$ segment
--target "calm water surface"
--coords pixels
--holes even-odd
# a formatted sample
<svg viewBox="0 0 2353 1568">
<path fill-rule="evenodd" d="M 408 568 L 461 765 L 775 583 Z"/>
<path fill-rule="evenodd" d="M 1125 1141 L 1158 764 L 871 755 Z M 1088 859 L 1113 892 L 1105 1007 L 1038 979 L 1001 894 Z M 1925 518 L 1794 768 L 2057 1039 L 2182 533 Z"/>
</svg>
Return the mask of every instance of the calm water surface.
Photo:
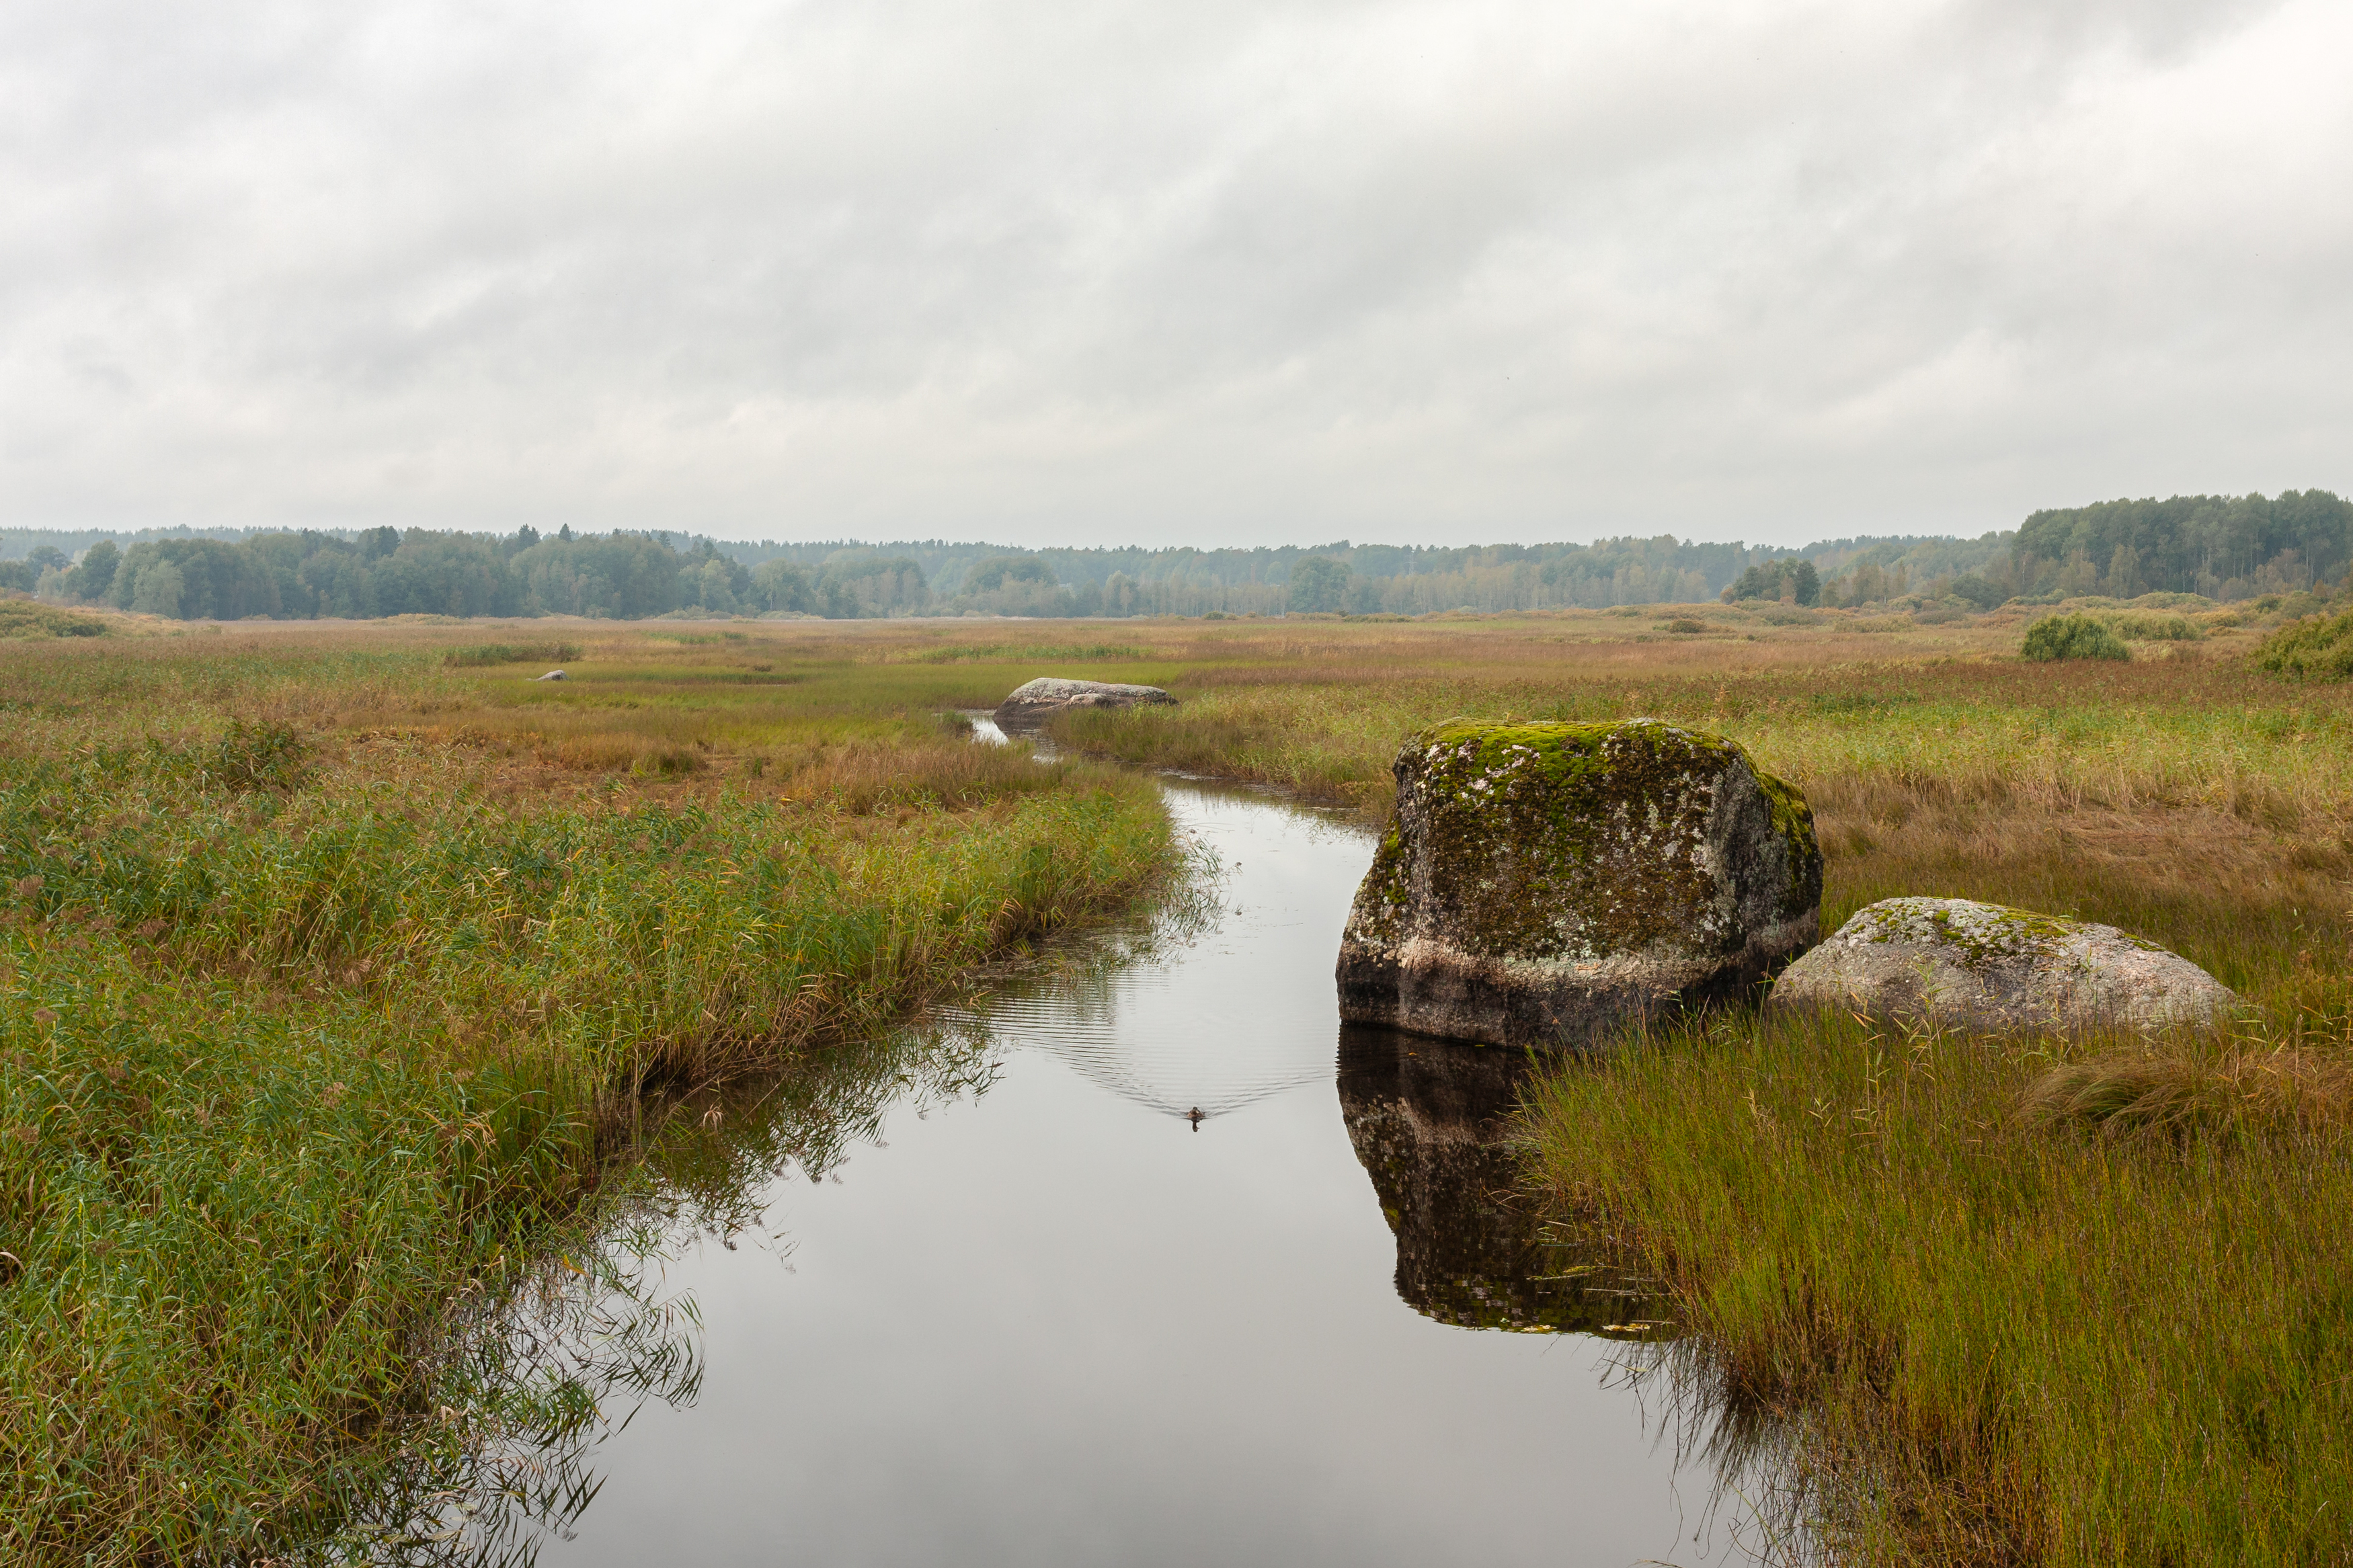
<svg viewBox="0 0 2353 1568">
<path fill-rule="evenodd" d="M 1164 784 L 1177 819 L 1223 862 L 1217 912 L 1143 960 L 1028 987 L 968 1019 L 996 1069 L 981 1091 L 907 1099 L 818 1182 L 797 1165 L 767 1180 L 733 1245 L 690 1230 L 672 1237 L 661 1286 L 700 1304 L 705 1374 L 691 1404 L 649 1403 L 588 1456 L 603 1488 L 565 1531 L 539 1537 L 541 1563 L 1094 1564 L 1693 1563 L 1742 1559 L 1704 1465 L 1681 1468 L 1657 1405 L 1612 1370 L 1630 1348 L 1594 1331 L 1641 1313 L 1640 1302 L 1544 1277 L 1561 1266 L 1498 1194 L 1512 1179 L 1493 1121 L 1510 1105 L 1515 1057 L 1339 1028 L 1331 973 L 1347 904 L 1371 857 L 1370 837 L 1330 815 L 1171 779 Z"/>
</svg>

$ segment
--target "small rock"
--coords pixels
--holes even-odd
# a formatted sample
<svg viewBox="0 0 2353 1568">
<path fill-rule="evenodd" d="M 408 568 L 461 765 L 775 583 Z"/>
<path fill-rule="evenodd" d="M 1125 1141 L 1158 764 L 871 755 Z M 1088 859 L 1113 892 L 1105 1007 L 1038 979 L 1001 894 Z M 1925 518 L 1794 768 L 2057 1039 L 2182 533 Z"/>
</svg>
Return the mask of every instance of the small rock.
<svg viewBox="0 0 2353 1568">
<path fill-rule="evenodd" d="M 1121 709 L 1145 705 L 1173 704 L 1176 700 L 1162 689 L 1147 686 L 1041 677 L 1017 689 L 996 709 L 995 719 L 1000 727 L 1039 723 L 1059 712 L 1083 708 Z"/>
<path fill-rule="evenodd" d="M 1768 1012 L 1848 1011 L 1896 1019 L 1926 1018 L 1947 1026 L 1988 1032 L 2120 1026 L 2139 1029 L 2210 1025 L 2226 1015 L 2238 998 L 2203 969 L 2179 955 L 2114 928 L 1970 900 L 1911 897 L 1880 900 L 1858 912 L 1832 936 L 1781 973 L 1767 1001 Z"/>
<path fill-rule="evenodd" d="M 1353 903 L 1336 972 L 1342 1019 L 1494 1045 L 1577 1047 L 1595 1044 L 1627 1023 L 1742 993 L 1818 939 L 1822 868 L 1810 809 L 1798 791 L 1758 769 L 1736 742 L 1648 719 L 1611 724 L 1453 722 L 1410 740 L 1397 757 L 1398 813 Z"/>
<path fill-rule="evenodd" d="M 567 679 L 566 672 L 559 668 L 548 672 L 537 678 L 533 678 L 535 681 L 563 680 Z"/>
</svg>

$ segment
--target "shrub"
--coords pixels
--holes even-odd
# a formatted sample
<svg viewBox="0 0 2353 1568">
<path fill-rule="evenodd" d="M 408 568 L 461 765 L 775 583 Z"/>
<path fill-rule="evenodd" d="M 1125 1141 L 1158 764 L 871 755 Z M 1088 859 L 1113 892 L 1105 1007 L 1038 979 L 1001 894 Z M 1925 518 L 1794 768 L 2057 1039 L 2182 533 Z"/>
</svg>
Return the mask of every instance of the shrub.
<svg viewBox="0 0 2353 1568">
<path fill-rule="evenodd" d="M 98 637 L 108 635 L 107 623 L 95 616 L 76 614 L 28 600 L 0 601 L 0 637 Z"/>
<path fill-rule="evenodd" d="M 2341 680 L 2353 677 L 2353 609 L 2330 617 L 2310 617 L 2284 626 L 2259 645 L 2252 659 L 2256 668 L 2295 679 Z"/>
<path fill-rule="evenodd" d="M 2044 617 L 2027 628 L 2021 651 L 2027 659 L 2041 662 L 2073 658 L 2128 659 L 2130 655 L 2123 641 L 2099 621 L 2085 615 Z"/>
<path fill-rule="evenodd" d="M 2138 613 L 2126 613 L 2102 617 L 2108 628 L 2124 639 L 2140 641 L 2202 641 L 2203 631 L 2183 616 Z"/>
</svg>

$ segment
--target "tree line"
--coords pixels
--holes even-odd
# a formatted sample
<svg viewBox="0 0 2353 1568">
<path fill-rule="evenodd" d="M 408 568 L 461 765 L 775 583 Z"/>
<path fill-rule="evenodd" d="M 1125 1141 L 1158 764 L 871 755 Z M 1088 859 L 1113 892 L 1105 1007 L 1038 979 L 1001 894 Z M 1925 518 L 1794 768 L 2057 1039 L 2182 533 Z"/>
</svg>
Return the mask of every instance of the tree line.
<svg viewBox="0 0 2353 1568">
<path fill-rule="evenodd" d="M 723 614 L 784 612 L 846 617 L 892 614 L 922 592 L 920 574 L 908 563 L 868 559 L 815 572 L 785 561 L 750 567 L 703 540 L 682 549 L 663 537 L 647 534 L 574 535 L 568 528 L 544 539 L 528 526 L 506 537 L 384 527 L 345 536 L 310 531 L 258 533 L 235 542 L 204 538 L 146 540 L 122 550 L 101 539 L 69 566 L 54 549 L 0 565 L 0 585 L 33 589 L 68 603 L 96 604 L 175 619 L 372 618 L 405 615 L 523 616 L 554 614 L 634 620 L 687 609 Z"/>
<path fill-rule="evenodd" d="M 1231 551 L 1060 550 L 1027 552 L 986 545 L 763 546 L 644 533 L 491 535 L 385 527 L 354 531 L 268 531 L 231 539 L 188 534 L 141 538 L 125 548 L 101 537 L 74 559 L 47 542 L 0 565 L 0 587 L 176 619 L 207 619 L 574 615 L 629 620 L 674 613 L 793 614 L 838 618 L 968 612 L 1033 616 L 1279 614 L 1288 610 L 1411 613 L 1698 601 L 1764 551 L 1661 538 L 1574 545 L 1427 548 L 1348 545 Z"/>
<path fill-rule="evenodd" d="M 1798 550 L 1630 536 L 1588 543 L 1437 547 L 1335 543 L 1319 547 L 1014 549 L 974 543 L 733 543 L 655 533 L 542 534 L 526 526 L 506 536 L 426 530 L 145 531 L 123 546 L 112 538 L 0 530 L 0 552 L 15 543 L 24 556 L 0 562 L 0 588 L 183 619 L 574 615 L 629 620 L 677 613 L 856 616 L 969 613 L 1039 616 L 1501 611 L 1759 599 L 1847 606 L 1941 598 L 1986 609 L 2012 599 L 2179 591 L 2227 601 L 2331 582 L 2353 563 L 2353 505 L 2323 489 L 2259 496 L 2123 500 L 2033 512 L 2018 530 L 1968 539 L 1883 537 L 1832 540 Z"/>
</svg>

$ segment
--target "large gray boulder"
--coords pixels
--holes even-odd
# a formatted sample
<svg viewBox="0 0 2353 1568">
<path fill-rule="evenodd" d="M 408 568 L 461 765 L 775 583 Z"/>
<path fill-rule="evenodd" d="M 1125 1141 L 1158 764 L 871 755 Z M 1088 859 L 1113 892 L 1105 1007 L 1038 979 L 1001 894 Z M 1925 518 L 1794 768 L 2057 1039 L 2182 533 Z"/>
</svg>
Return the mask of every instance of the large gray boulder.
<svg viewBox="0 0 2353 1568">
<path fill-rule="evenodd" d="M 1040 677 L 1018 688 L 996 709 L 995 719 L 1001 727 L 1039 724 L 1056 714 L 1072 710 L 1096 708 L 1122 709 L 1143 705 L 1173 704 L 1176 700 L 1162 689 L 1147 686 Z"/>
<path fill-rule="evenodd" d="M 1744 992 L 1818 940 L 1822 868 L 1810 810 L 1799 792 L 1758 769 L 1736 742 L 1649 719 L 1608 724 L 1451 722 L 1409 741 L 1395 761 L 1398 808 L 1350 911 L 1336 970 L 1342 1018 L 1486 1044 L 1579 1047 L 1597 1044 L 1629 1023 Z"/>
<path fill-rule="evenodd" d="M 1894 1019 L 1927 1019 L 1951 1026 L 1990 1032 L 2125 1027 L 2143 1030 L 2210 1025 L 2228 1015 L 2235 994 L 2188 959 L 2115 928 L 1964 900 L 1911 897 L 1883 900 L 1860 910 L 1827 941 L 1781 973 L 1767 1004 L 1770 1012 L 1842 1011 Z"/>
</svg>

